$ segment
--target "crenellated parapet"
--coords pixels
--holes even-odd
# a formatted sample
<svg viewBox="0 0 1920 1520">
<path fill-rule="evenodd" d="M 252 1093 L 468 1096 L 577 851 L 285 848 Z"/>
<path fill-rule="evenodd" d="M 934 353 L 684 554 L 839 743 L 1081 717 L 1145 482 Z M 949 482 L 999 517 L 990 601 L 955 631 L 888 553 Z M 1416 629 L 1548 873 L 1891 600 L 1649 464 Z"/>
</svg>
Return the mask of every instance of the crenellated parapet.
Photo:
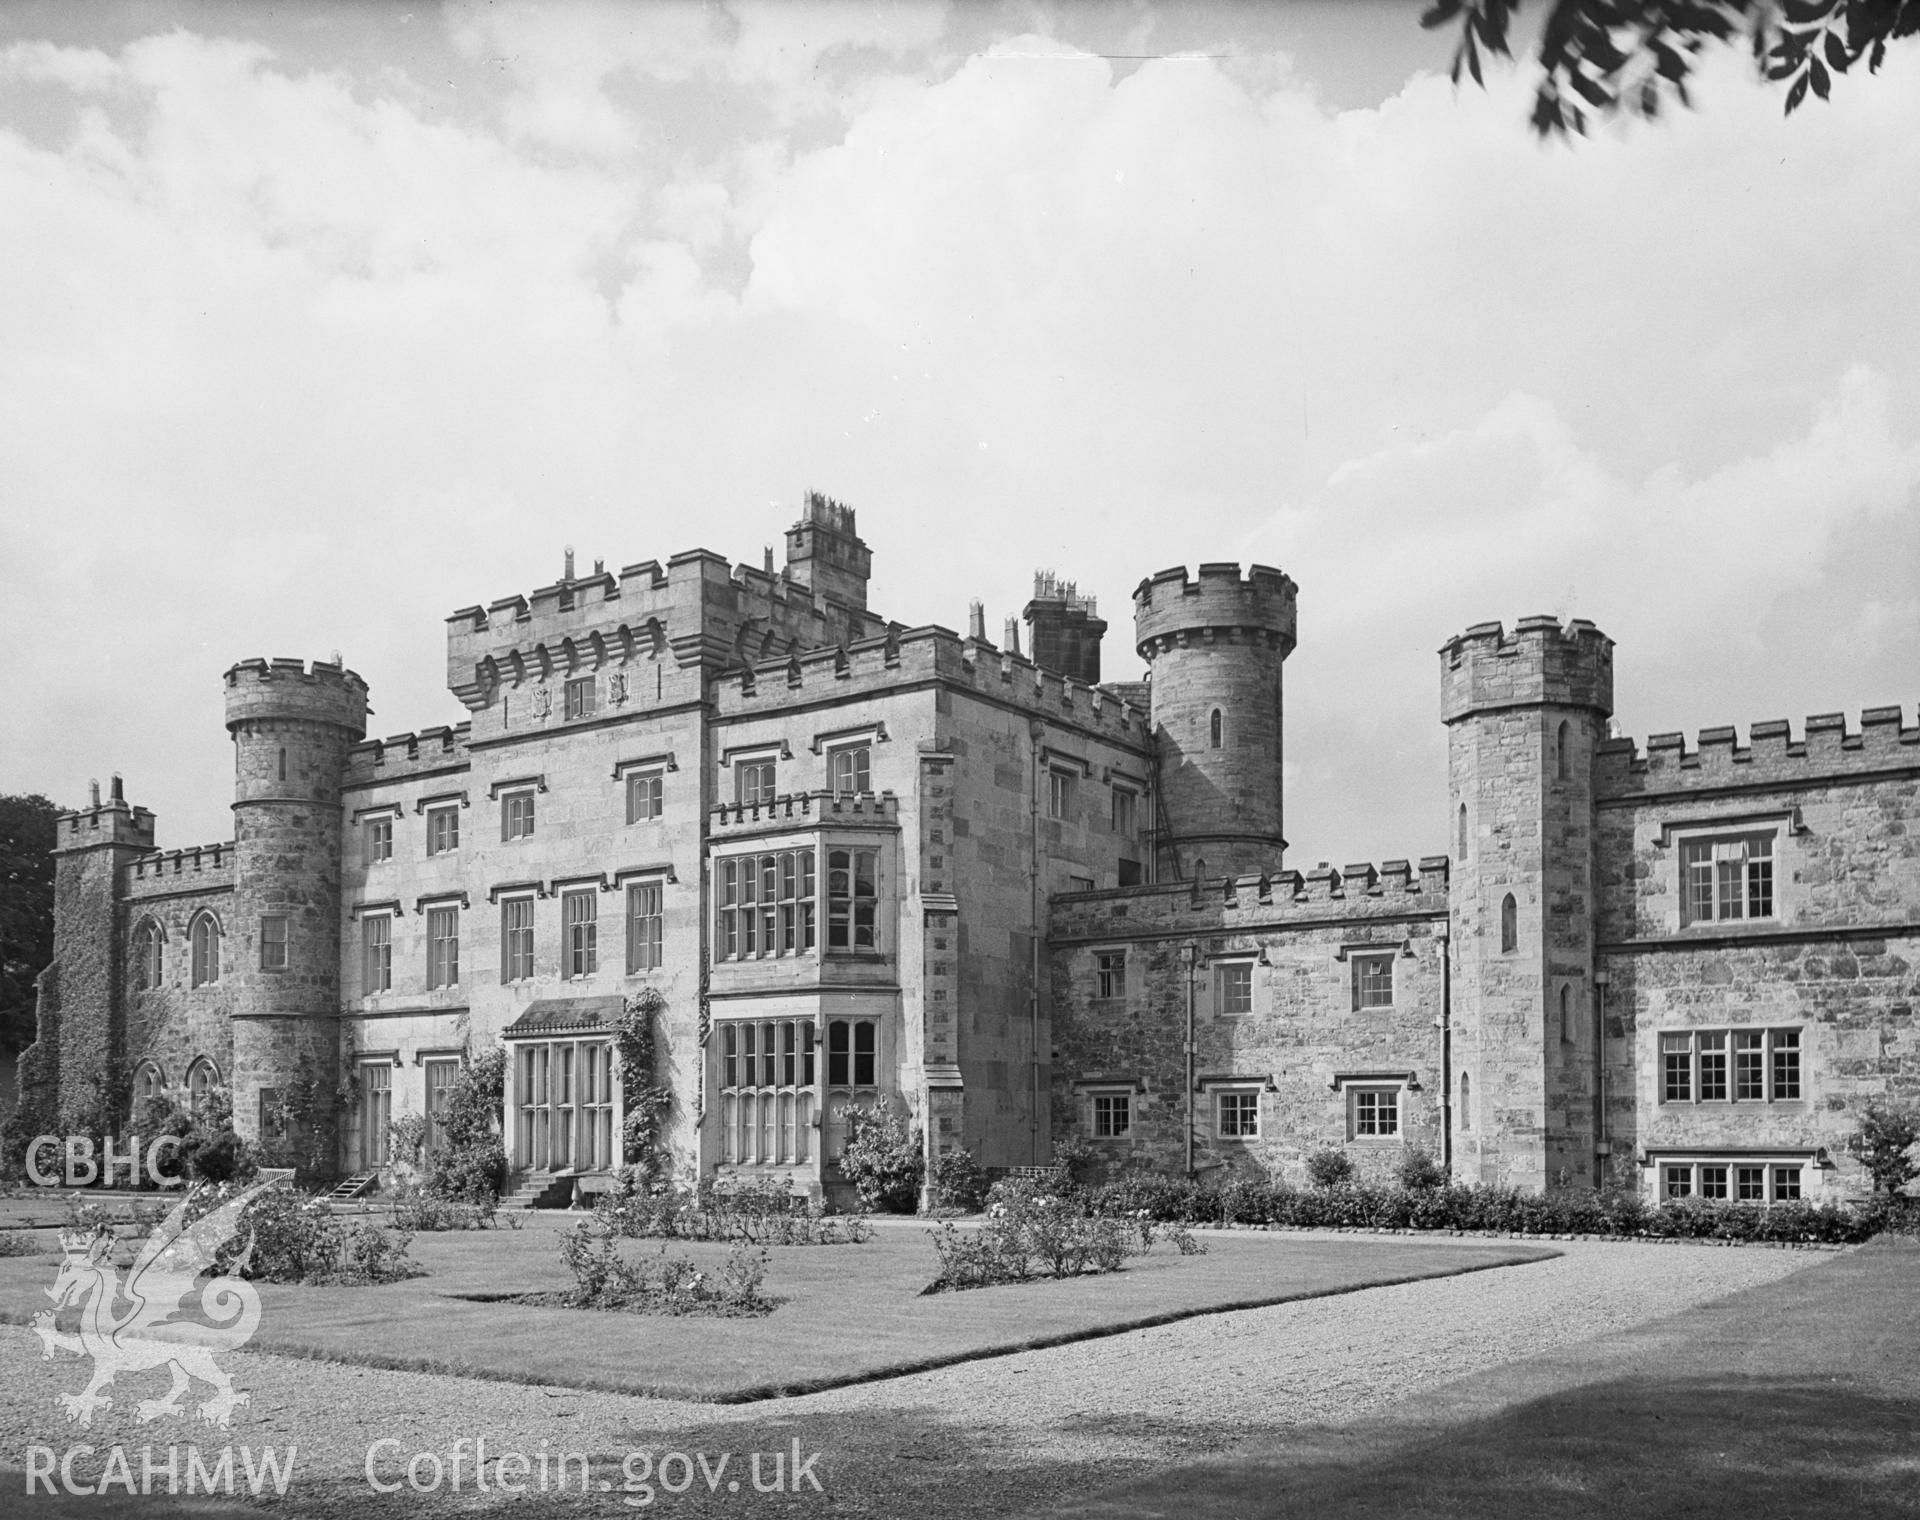
<svg viewBox="0 0 1920 1520">
<path fill-rule="evenodd" d="M 55 853 L 103 846 L 117 846 L 138 850 L 149 850 L 154 847 L 155 833 L 154 815 L 147 808 L 131 806 L 118 796 L 105 803 L 96 803 L 88 808 L 60 814 L 57 820 Z"/>
<path fill-rule="evenodd" d="M 1256 643 L 1279 650 L 1282 658 L 1296 646 L 1296 584 L 1275 568 L 1254 564 L 1243 577 L 1237 562 L 1201 563 L 1197 576 L 1190 576 L 1184 566 L 1168 568 L 1140 582 L 1134 593 L 1136 648 L 1141 657 L 1152 663 L 1158 653 L 1177 643 L 1211 641 Z"/>
<path fill-rule="evenodd" d="M 227 727 L 231 731 L 243 724 L 263 722 L 305 722 L 348 731 L 355 740 L 365 733 L 368 689 L 362 677 L 338 664 L 315 660 L 311 666 L 295 658 L 240 660 L 225 673 Z"/>
<path fill-rule="evenodd" d="M 1067 722 L 1133 747 L 1144 747 L 1150 738 L 1144 714 L 1103 687 L 1087 686 L 980 641 L 964 640 L 949 629 L 932 626 L 896 630 L 840 648 L 820 649 L 762 662 L 745 671 L 730 672 L 714 683 L 713 694 L 717 715 L 728 717 L 766 715 L 788 705 L 817 702 L 824 694 L 852 698 L 881 694 L 892 688 L 937 681 L 962 690 L 973 690 L 1055 722 Z"/>
<path fill-rule="evenodd" d="M 232 887 L 235 869 L 235 845 L 232 840 L 154 852 L 133 861 L 124 874 L 123 895 L 130 900 L 169 895 L 184 890 L 220 891 Z"/>
<path fill-rule="evenodd" d="M 1430 856 L 1416 862 L 1400 859 L 1335 867 L 1322 863 L 1306 873 L 1285 869 L 1215 879 L 1053 895 L 1049 940 L 1057 944 L 1117 935 L 1130 937 L 1185 934 L 1374 919 L 1444 919 L 1448 908 L 1450 862 L 1446 856 Z"/>
<path fill-rule="evenodd" d="M 1681 790 L 1711 791 L 1731 785 L 1779 783 L 1794 784 L 1826 778 L 1867 777 L 1920 766 L 1920 724 L 1908 725 L 1901 706 L 1865 708 L 1856 727 L 1850 727 L 1844 713 L 1807 716 L 1798 739 L 1785 719 L 1751 723 L 1745 745 L 1733 726 L 1705 728 L 1690 744 L 1685 733 L 1665 733 L 1648 736 L 1643 750 L 1630 738 L 1607 739 L 1596 752 L 1596 795 L 1601 800 Z"/>
<path fill-rule="evenodd" d="M 344 784 L 350 788 L 419 775 L 430 775 L 469 766 L 470 722 L 456 725 L 435 727 L 361 742 L 349 751 Z"/>
<path fill-rule="evenodd" d="M 716 839 L 791 829 L 848 827 L 898 828 L 899 800 L 891 789 L 875 793 L 835 793 L 824 789 L 783 794 L 761 803 L 720 803 L 709 810 L 709 834 Z"/>
<path fill-rule="evenodd" d="M 1555 617 L 1540 615 L 1520 619 L 1510 636 L 1499 621 L 1477 624 L 1442 645 L 1442 721 L 1450 724 L 1470 715 L 1517 707 L 1548 705 L 1590 709 L 1604 717 L 1613 711 L 1613 642 L 1589 621 L 1577 618 L 1563 628 Z"/>
</svg>

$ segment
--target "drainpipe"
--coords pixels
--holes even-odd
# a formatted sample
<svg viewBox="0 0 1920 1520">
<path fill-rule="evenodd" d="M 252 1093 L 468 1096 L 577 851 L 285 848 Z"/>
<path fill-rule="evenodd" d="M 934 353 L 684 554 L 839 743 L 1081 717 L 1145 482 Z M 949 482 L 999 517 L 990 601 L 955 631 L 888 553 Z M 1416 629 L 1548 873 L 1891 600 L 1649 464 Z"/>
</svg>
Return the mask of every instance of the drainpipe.
<svg viewBox="0 0 1920 1520">
<path fill-rule="evenodd" d="M 1190 1182 L 1194 1176 L 1195 1076 L 1195 973 L 1198 949 L 1191 941 L 1181 946 L 1181 957 L 1186 969 L 1185 1072 L 1185 1175 Z"/>
<path fill-rule="evenodd" d="M 1611 1154 L 1606 1101 L 1606 995 L 1611 979 L 1608 970 L 1598 968 L 1593 975 L 1595 991 L 1595 1054 L 1596 1065 L 1594 1126 L 1596 1165 L 1596 1186 L 1603 1183 Z"/>
<path fill-rule="evenodd" d="M 1038 1037 L 1040 901 L 1040 807 L 1042 722 L 1030 719 L 1029 731 L 1032 751 L 1030 797 L 1030 947 L 1029 970 L 1029 1109 L 1030 1165 L 1039 1166 L 1039 1115 L 1040 1111 Z"/>
<path fill-rule="evenodd" d="M 1441 1037 L 1442 1129 L 1442 1167 L 1452 1181 L 1453 1153 L 1452 1139 L 1453 1123 L 1450 1011 L 1451 963 L 1451 938 L 1448 926 L 1441 926 L 1440 933 L 1442 952 L 1442 1006 L 1440 1022 Z"/>
</svg>

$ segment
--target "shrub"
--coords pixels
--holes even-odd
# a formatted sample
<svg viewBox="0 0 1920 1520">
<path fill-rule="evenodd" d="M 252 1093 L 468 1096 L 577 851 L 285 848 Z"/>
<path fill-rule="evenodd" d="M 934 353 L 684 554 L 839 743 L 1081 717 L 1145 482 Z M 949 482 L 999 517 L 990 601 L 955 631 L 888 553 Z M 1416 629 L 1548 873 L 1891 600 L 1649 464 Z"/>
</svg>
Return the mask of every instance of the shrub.
<svg viewBox="0 0 1920 1520">
<path fill-rule="evenodd" d="M 609 1233 L 630 1238 L 669 1238 L 730 1241 L 774 1245 L 860 1244 L 872 1238 L 872 1227 L 863 1216 L 828 1216 L 810 1205 L 807 1199 L 774 1182 L 727 1185 L 708 1178 L 691 1188 L 675 1189 L 662 1184 L 601 1195 L 593 1208 L 597 1224 Z"/>
<path fill-rule="evenodd" d="M 1346 1152 L 1325 1148 L 1308 1155 L 1305 1165 L 1310 1179 L 1315 1186 L 1324 1189 L 1334 1188 L 1351 1181 L 1355 1165 Z"/>
<path fill-rule="evenodd" d="M 629 1312 L 731 1316 L 766 1314 L 774 1305 L 762 1290 L 769 1261 L 767 1252 L 739 1242 L 716 1278 L 701 1270 L 689 1257 L 667 1255 L 664 1243 L 656 1259 L 630 1263 L 615 1250 L 614 1238 L 584 1219 L 563 1234 L 560 1244 L 561 1256 L 575 1279 L 575 1289 L 563 1300 L 571 1307 L 619 1310 Z"/>
<path fill-rule="evenodd" d="M 489 1197 L 477 1203 L 437 1197 L 411 1188 L 395 1193 L 390 1221 L 395 1228 L 411 1232 L 440 1232 L 482 1229 L 491 1225 L 496 1218 L 498 1207 L 496 1198 Z"/>
<path fill-rule="evenodd" d="M 1913 1112 L 1871 1104 L 1864 1112 L 1858 1131 L 1848 1140 L 1848 1151 L 1861 1161 L 1871 1176 L 1876 1194 L 1897 1195 L 1920 1171 L 1911 1153 L 1920 1139 L 1920 1121 Z"/>
<path fill-rule="evenodd" d="M 891 1101 L 883 1100 L 870 1109 L 849 1106 L 840 1110 L 846 1126 L 846 1138 L 839 1164 L 841 1175 L 855 1186 L 864 1204 L 870 1209 L 898 1213 L 912 1213 L 917 1209 L 924 1165 L 922 1146 L 918 1132 L 910 1127 L 903 1112 Z"/>
<path fill-rule="evenodd" d="M 1424 1192 L 1444 1186 L 1448 1179 L 1446 1173 L 1427 1151 L 1410 1147 L 1401 1156 L 1395 1170 L 1395 1177 L 1401 1188 L 1409 1192 Z"/>
<path fill-rule="evenodd" d="M 937 1208 L 952 1209 L 969 1213 L 976 1212 L 984 1206 L 988 1189 L 988 1180 L 970 1152 L 964 1149 L 954 1149 L 943 1152 L 936 1161 L 934 1176 L 934 1203 Z"/>
<path fill-rule="evenodd" d="M 412 1234 L 406 1230 L 389 1231 L 365 1220 L 343 1227 L 324 1197 L 303 1195 L 286 1185 L 266 1187 L 246 1209 L 238 1235 L 220 1248 L 215 1259 L 218 1270 L 265 1283 L 360 1284 L 388 1283 L 422 1275 L 425 1270 L 406 1253 Z M 235 1197 L 239 1190 L 230 1183 L 197 1190 L 188 1197 L 188 1219 L 199 1219 Z"/>
<path fill-rule="evenodd" d="M 1131 1218 L 1091 1214 L 1077 1201 L 1019 1179 L 996 1183 L 990 1194 L 987 1217 L 976 1231 L 962 1233 L 950 1223 L 928 1232 L 940 1261 L 940 1272 L 924 1292 L 971 1288 L 1022 1280 L 1042 1274 L 1056 1278 L 1119 1271 L 1128 1255 L 1147 1248 L 1133 1244 L 1138 1224 Z"/>
<path fill-rule="evenodd" d="M 444 1100 L 439 1116 L 444 1144 L 430 1156 L 425 1191 L 438 1198 L 476 1204 L 495 1202 L 505 1186 L 509 1164 L 495 1124 L 504 1093 L 506 1052 L 496 1045 L 469 1062 L 460 1072 Z"/>
<path fill-rule="evenodd" d="M 22 1229 L 9 1229 L 0 1232 L 0 1257 L 20 1257 L 40 1254 L 40 1250 L 30 1233 Z"/>
</svg>

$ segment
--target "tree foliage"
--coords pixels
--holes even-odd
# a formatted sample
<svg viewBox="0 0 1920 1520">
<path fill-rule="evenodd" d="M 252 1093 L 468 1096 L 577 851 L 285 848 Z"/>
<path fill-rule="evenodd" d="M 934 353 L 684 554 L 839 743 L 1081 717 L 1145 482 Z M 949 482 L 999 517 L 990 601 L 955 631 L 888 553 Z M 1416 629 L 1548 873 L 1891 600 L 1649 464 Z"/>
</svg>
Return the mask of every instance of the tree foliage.
<svg viewBox="0 0 1920 1520">
<path fill-rule="evenodd" d="M 1542 136 L 1586 132 L 1591 115 L 1603 118 L 1623 112 L 1655 118 L 1669 99 L 1689 105 L 1687 82 L 1704 48 L 1744 41 L 1766 79 L 1785 86 L 1785 111 L 1792 114 L 1810 94 L 1827 100 L 1834 78 L 1862 60 L 1877 73 L 1891 42 L 1920 32 L 1920 0 L 1544 0 L 1545 16 L 1535 57 L 1541 71 L 1531 121 Z M 1423 27 L 1459 27 L 1451 75 L 1457 84 L 1463 73 L 1483 85 L 1483 56 L 1512 57 L 1511 24 L 1523 0 L 1435 0 L 1421 18 Z"/>
<path fill-rule="evenodd" d="M 36 1009 L 35 977 L 52 961 L 54 933 L 54 851 L 59 808 L 42 795 L 0 795 L 0 1052 L 16 1053 L 34 1041 Z"/>
<path fill-rule="evenodd" d="M 1913 1154 L 1916 1144 L 1920 1144 L 1920 1116 L 1912 1111 L 1887 1107 L 1875 1104 L 1865 1110 L 1858 1131 L 1849 1139 L 1848 1149 L 1867 1169 L 1877 1193 L 1897 1195 L 1920 1171 Z"/>
<path fill-rule="evenodd" d="M 430 1156 L 425 1191 L 433 1197 L 488 1206 L 494 1202 L 504 1188 L 509 1167 L 498 1129 L 498 1115 L 504 1094 L 507 1052 L 496 1045 L 480 1053 L 460 1070 L 438 1115 L 445 1144 Z"/>
</svg>

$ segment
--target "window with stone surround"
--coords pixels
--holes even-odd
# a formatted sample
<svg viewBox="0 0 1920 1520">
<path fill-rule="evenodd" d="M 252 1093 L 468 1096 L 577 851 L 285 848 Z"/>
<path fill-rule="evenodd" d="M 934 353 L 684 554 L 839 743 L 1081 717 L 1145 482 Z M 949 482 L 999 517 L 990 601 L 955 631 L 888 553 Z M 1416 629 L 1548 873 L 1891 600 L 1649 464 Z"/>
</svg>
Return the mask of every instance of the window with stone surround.
<svg viewBox="0 0 1920 1520">
<path fill-rule="evenodd" d="M 1797 1102 L 1803 1099 L 1801 1030 L 1797 1028 L 1711 1029 L 1660 1033 L 1660 1101 L 1665 1104 L 1691 1104 Z"/>
<path fill-rule="evenodd" d="M 1123 950 L 1095 952 L 1096 983 L 1095 997 L 1102 1000 L 1118 999 L 1125 995 L 1126 956 Z"/>
<path fill-rule="evenodd" d="M 159 989 L 163 980 L 163 956 L 164 936 L 158 923 L 149 918 L 137 928 L 133 938 L 132 981 L 135 992 Z"/>
<path fill-rule="evenodd" d="M 1756 1203 L 1793 1202 L 1802 1200 L 1804 1162 L 1756 1156 L 1751 1158 L 1727 1157 L 1663 1160 L 1659 1167 L 1659 1189 L 1662 1199 L 1674 1200 L 1695 1198 Z"/>
<path fill-rule="evenodd" d="M 283 914 L 263 914 L 259 921 L 260 970 L 270 972 L 285 971 L 288 967 L 288 917 Z"/>
<path fill-rule="evenodd" d="M 1211 712 L 1209 727 L 1209 747 L 1215 749 L 1223 748 L 1223 715 L 1220 709 L 1215 709 Z"/>
<path fill-rule="evenodd" d="M 870 849 L 835 849 L 828 852 L 826 949 L 831 953 L 868 953 L 878 951 L 878 851 Z"/>
<path fill-rule="evenodd" d="M 220 979 L 221 930 L 218 921 L 210 912 L 202 912 L 193 919 L 189 931 L 190 957 L 190 986 L 195 987 L 217 984 Z"/>
<path fill-rule="evenodd" d="M 204 1056 L 197 1058 L 190 1064 L 187 1079 L 188 1107 L 191 1114 L 198 1115 L 203 1112 L 215 1089 L 221 1085 L 221 1074 L 219 1068 L 212 1060 Z"/>
<path fill-rule="evenodd" d="M 427 915 L 428 965 L 427 986 L 432 989 L 456 986 L 460 980 L 459 936 L 459 911 L 456 906 L 429 907 Z"/>
<path fill-rule="evenodd" d="M 663 957 L 663 887 L 659 882 L 629 884 L 627 891 L 627 971 L 631 974 L 660 968 Z"/>
<path fill-rule="evenodd" d="M 393 850 L 394 817 L 390 814 L 367 817 L 365 821 L 365 861 L 370 865 L 392 860 Z"/>
<path fill-rule="evenodd" d="M 563 957 L 564 974 L 570 978 L 581 978 L 593 975 L 597 970 L 597 889 L 566 892 L 562 897 Z"/>
<path fill-rule="evenodd" d="M 1559 990 L 1560 1038 L 1563 1043 L 1572 1043 L 1576 1037 L 1576 1025 L 1573 1006 L 1572 992 L 1570 984 L 1562 984 Z"/>
<path fill-rule="evenodd" d="M 1467 806 L 1463 803 L 1458 808 L 1457 821 L 1456 858 L 1464 863 L 1469 857 L 1469 826 Z"/>
<path fill-rule="evenodd" d="M 815 853 L 811 847 L 729 858 L 716 863 L 716 959 L 731 960 L 797 955 L 815 949 L 816 927 Z M 834 852 L 835 858 L 843 858 L 847 852 Z"/>
<path fill-rule="evenodd" d="M 1517 915 L 1517 904 L 1513 895 L 1509 893 L 1504 897 L 1501 907 L 1500 930 L 1500 948 L 1502 953 L 1514 953 L 1517 949 L 1518 936 Z"/>
<path fill-rule="evenodd" d="M 1348 1085 L 1346 1089 L 1348 1108 L 1348 1138 L 1356 1140 L 1374 1140 L 1397 1139 L 1401 1133 L 1400 1118 L 1401 1090 L 1398 1086 Z"/>
<path fill-rule="evenodd" d="M 1775 881 L 1775 832 L 1765 831 L 1723 835 L 1699 835 L 1681 839 L 1679 861 L 1682 924 L 1772 919 L 1777 916 Z"/>
<path fill-rule="evenodd" d="M 502 840 L 508 841 L 532 837 L 535 831 L 535 790 L 528 790 L 505 793 L 501 798 L 502 814 Z"/>
<path fill-rule="evenodd" d="M 612 1114 L 613 1055 L 610 1043 L 601 1036 L 515 1043 L 515 1164 L 534 1168 L 604 1170 L 614 1165 Z"/>
<path fill-rule="evenodd" d="M 720 1119 L 723 1160 L 730 1164 L 798 1164 L 811 1160 L 816 1070 L 815 1024 L 807 1019 L 722 1021 L 717 1027 L 721 1051 Z"/>
<path fill-rule="evenodd" d="M 1090 1095 L 1092 1128 L 1094 1138 L 1108 1139 L 1127 1138 L 1131 1130 L 1131 1093 L 1123 1089 L 1109 1092 L 1095 1091 Z"/>
<path fill-rule="evenodd" d="M 869 1090 L 877 1087 L 877 1023 L 872 1019 L 830 1020 L 827 1030 L 827 1081 L 830 1089 Z"/>
<path fill-rule="evenodd" d="M 831 750 L 828 756 L 828 766 L 830 789 L 836 795 L 864 794 L 871 790 L 870 765 L 870 747 L 865 743 L 845 746 Z"/>
<path fill-rule="evenodd" d="M 147 1101 L 165 1096 L 166 1086 L 164 1075 L 158 1066 L 153 1061 L 142 1061 L 136 1070 L 133 1086 L 136 1120 L 140 1117 Z"/>
<path fill-rule="evenodd" d="M 595 678 L 589 675 L 566 681 L 564 691 L 564 709 L 566 720 L 576 720 L 592 716 L 597 711 Z"/>
<path fill-rule="evenodd" d="M 424 1064 L 426 1098 L 425 1115 L 427 1124 L 426 1147 L 429 1154 L 441 1152 L 447 1147 L 448 1138 L 444 1121 L 444 1112 L 458 1080 L 461 1063 L 457 1057 L 427 1059 Z"/>
<path fill-rule="evenodd" d="M 1260 1132 L 1260 1093 L 1257 1085 L 1241 1088 L 1220 1088 L 1215 1090 L 1216 1135 L 1222 1139 L 1256 1139 Z"/>
<path fill-rule="evenodd" d="M 1138 801 L 1136 793 L 1125 787 L 1115 786 L 1112 793 L 1111 825 L 1114 832 L 1128 838 L 1134 837 L 1137 831 Z"/>
<path fill-rule="evenodd" d="M 1391 1007 L 1394 1000 L 1394 951 L 1355 954 L 1351 957 L 1352 1005 L 1354 1010 Z"/>
<path fill-rule="evenodd" d="M 1055 819 L 1064 819 L 1070 816 L 1073 804 L 1076 777 L 1072 772 L 1061 768 L 1050 767 L 1047 772 L 1048 798 L 1048 816 Z"/>
<path fill-rule="evenodd" d="M 374 913 L 362 917 L 362 995 L 373 995 L 391 990 L 392 981 L 392 915 L 388 913 Z"/>
<path fill-rule="evenodd" d="M 770 803 L 775 799 L 776 761 L 770 758 L 736 763 L 736 802 L 742 805 L 755 806 Z"/>
<path fill-rule="evenodd" d="M 627 822 L 631 823 L 660 818 L 663 812 L 664 770 L 652 769 L 630 773 L 627 779 Z"/>
<path fill-rule="evenodd" d="M 1211 966 L 1215 1015 L 1222 1017 L 1247 1015 L 1253 1012 L 1253 959 L 1218 961 Z"/>
<path fill-rule="evenodd" d="M 426 816 L 427 852 L 429 856 L 439 855 L 456 851 L 459 846 L 459 810 L 456 805 L 428 809 Z"/>
<path fill-rule="evenodd" d="M 502 968 L 501 977 L 503 984 L 529 979 L 534 975 L 534 898 L 530 895 L 502 899 Z"/>
</svg>

